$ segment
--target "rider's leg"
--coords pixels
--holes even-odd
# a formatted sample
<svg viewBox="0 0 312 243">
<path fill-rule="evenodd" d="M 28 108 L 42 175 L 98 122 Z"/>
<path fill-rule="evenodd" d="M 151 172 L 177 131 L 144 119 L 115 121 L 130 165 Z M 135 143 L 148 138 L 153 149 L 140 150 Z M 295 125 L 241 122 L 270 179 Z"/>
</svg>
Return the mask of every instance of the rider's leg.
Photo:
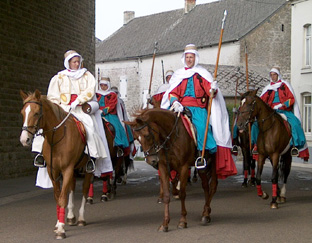
<svg viewBox="0 0 312 243">
<path fill-rule="evenodd" d="M 32 152 L 35 153 L 34 164 L 37 167 L 45 167 L 46 165 L 45 161 L 42 154 L 42 148 L 44 140 L 44 137 L 42 136 L 36 136 L 36 134 L 33 140 L 32 147 Z M 39 130 L 38 133 L 40 132 Z"/>
</svg>

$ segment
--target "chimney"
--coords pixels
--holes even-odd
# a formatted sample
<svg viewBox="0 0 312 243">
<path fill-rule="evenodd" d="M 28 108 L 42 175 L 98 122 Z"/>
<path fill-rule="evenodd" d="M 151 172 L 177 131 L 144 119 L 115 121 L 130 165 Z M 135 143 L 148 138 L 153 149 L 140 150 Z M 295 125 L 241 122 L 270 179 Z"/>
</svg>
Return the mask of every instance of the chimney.
<svg viewBox="0 0 312 243">
<path fill-rule="evenodd" d="M 124 11 L 124 25 L 125 25 L 133 19 L 135 18 L 135 12 L 133 11 Z"/>
<path fill-rule="evenodd" d="M 189 13 L 196 5 L 196 0 L 185 0 L 185 9 L 184 13 Z"/>
</svg>

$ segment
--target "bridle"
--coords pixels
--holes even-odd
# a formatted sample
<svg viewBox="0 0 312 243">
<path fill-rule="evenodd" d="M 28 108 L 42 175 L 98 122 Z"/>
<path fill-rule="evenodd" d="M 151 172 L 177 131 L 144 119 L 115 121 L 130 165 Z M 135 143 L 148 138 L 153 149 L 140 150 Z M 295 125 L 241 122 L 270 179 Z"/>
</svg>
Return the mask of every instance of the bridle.
<svg viewBox="0 0 312 243">
<path fill-rule="evenodd" d="M 26 104 L 31 103 L 33 103 L 38 105 L 40 106 L 40 110 L 39 119 L 38 119 L 36 124 L 32 126 L 24 126 L 22 127 L 22 131 L 26 131 L 32 135 L 33 136 L 38 132 L 39 128 L 39 123 L 43 116 L 42 108 L 42 104 L 41 102 L 33 101 L 27 101 L 26 103 L 25 101 L 23 108 Z M 35 132 L 31 132 L 30 129 L 33 128 L 35 129 Z"/>
<path fill-rule="evenodd" d="M 256 103 L 256 99 L 255 98 L 251 104 L 248 104 L 246 105 L 252 107 L 249 110 L 241 111 L 241 106 L 238 110 L 237 115 L 247 113 L 249 113 L 249 116 L 246 121 L 243 125 L 243 129 L 244 127 L 245 129 L 249 122 L 250 123 L 254 122 L 254 118 L 251 117 L 253 112 L 254 112 Z M 273 116 L 276 112 L 274 109 L 273 112 L 265 118 L 256 121 L 261 122 L 264 124 L 264 122 Z M 274 119 L 272 123 L 267 129 L 261 132 L 265 132 L 269 130 L 273 125 L 275 121 Z M 250 97 L 249 95 L 248 97 Z"/>
<path fill-rule="evenodd" d="M 158 134 L 160 133 L 154 129 L 150 126 L 148 122 L 145 122 L 142 126 L 135 128 L 134 127 L 134 131 L 139 131 L 146 127 L 148 127 L 149 134 L 153 137 L 152 138 L 153 143 L 147 150 L 143 151 L 145 159 L 146 158 L 150 156 L 157 156 L 158 158 L 158 154 L 160 150 L 164 149 L 165 151 L 166 159 L 167 157 L 167 151 L 169 148 L 169 146 L 166 146 L 167 143 L 170 139 L 174 131 L 175 130 L 176 130 L 176 134 L 178 134 L 178 129 L 177 125 L 179 116 L 176 116 L 175 123 L 172 129 L 166 137 L 164 141 L 160 144 L 157 143 L 154 135 L 153 132 L 154 132 Z M 151 165 L 155 168 L 157 168 L 158 164 L 158 162 L 155 162 L 157 163 Z M 169 164 L 167 159 L 167 165 L 169 168 Z"/>
</svg>

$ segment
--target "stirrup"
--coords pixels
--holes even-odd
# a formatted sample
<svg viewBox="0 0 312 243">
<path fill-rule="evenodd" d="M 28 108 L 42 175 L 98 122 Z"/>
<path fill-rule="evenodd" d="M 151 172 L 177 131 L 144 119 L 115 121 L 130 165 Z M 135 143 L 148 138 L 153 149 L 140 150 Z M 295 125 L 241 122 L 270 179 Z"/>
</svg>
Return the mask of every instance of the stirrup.
<svg viewBox="0 0 312 243">
<path fill-rule="evenodd" d="M 206 167 L 206 162 L 205 158 L 199 157 L 198 157 L 195 162 L 195 168 L 198 170 L 205 169 Z M 203 164 L 201 160 L 203 159 Z"/>
<path fill-rule="evenodd" d="M 300 156 L 299 155 L 299 151 L 298 148 L 294 147 L 291 149 L 291 156 L 296 157 Z"/>
<path fill-rule="evenodd" d="M 124 154 L 123 149 L 119 147 L 118 146 L 117 153 L 117 157 L 122 157 Z"/>
<path fill-rule="evenodd" d="M 93 173 L 95 170 L 95 163 L 93 159 L 91 158 L 90 158 L 87 163 L 86 166 L 86 172 L 89 173 Z"/>
<path fill-rule="evenodd" d="M 233 145 L 232 150 L 233 153 L 238 153 L 238 146 L 237 145 Z"/>
<path fill-rule="evenodd" d="M 41 168 L 42 168 L 46 167 L 46 163 L 42 154 L 40 153 L 39 153 L 35 156 L 34 161 L 34 166 Z"/>
</svg>

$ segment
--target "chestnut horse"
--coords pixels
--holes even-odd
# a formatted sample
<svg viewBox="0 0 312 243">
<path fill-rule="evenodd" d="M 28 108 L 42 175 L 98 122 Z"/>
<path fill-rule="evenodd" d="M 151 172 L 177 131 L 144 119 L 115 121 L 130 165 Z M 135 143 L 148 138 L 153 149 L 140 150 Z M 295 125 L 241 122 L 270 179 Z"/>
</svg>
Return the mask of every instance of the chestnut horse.
<svg viewBox="0 0 312 243">
<path fill-rule="evenodd" d="M 31 146 L 34 136 L 40 128 L 43 130 L 42 135 L 45 137 L 42 152 L 45 159 L 49 176 L 53 184 L 54 196 L 57 206 L 57 222 L 55 227 L 56 239 L 63 239 L 66 237 L 65 232 L 65 209 L 68 205 L 67 223 L 75 224 L 76 219 L 73 211 L 74 207 L 73 200 L 73 193 L 75 189 L 75 182 L 74 169 L 85 168 L 88 157 L 83 153 L 86 145 L 81 136 L 73 116 L 66 112 L 59 106 L 49 101 L 46 96 L 41 95 L 37 89 L 34 93 L 27 94 L 22 91 L 20 93 L 23 100 L 23 107 L 21 111 L 23 118 L 23 126 L 20 140 L 23 146 Z M 86 224 L 84 216 L 85 206 L 92 174 L 86 172 L 83 183 L 83 196 L 81 206 L 79 211 L 78 226 L 85 226 Z M 62 177 L 62 183 L 59 181 Z M 70 194 L 68 198 L 69 191 Z"/>
<path fill-rule="evenodd" d="M 181 119 L 177 114 L 167 110 L 155 108 L 156 109 L 150 109 L 138 111 L 133 122 L 125 122 L 133 128 L 135 137 L 141 144 L 145 157 L 145 161 L 154 167 L 159 169 L 161 184 L 163 188 L 164 217 L 162 223 L 158 230 L 162 232 L 167 232 L 170 219 L 169 210 L 170 195 L 169 186 L 170 171 L 174 170 L 178 173 L 180 182 L 180 188 L 179 195 L 181 202 L 181 216 L 179 221 L 178 228 L 187 228 L 185 200 L 186 196 L 186 187 L 189 174 L 189 167 L 194 165 L 197 154 L 197 149 L 194 141 L 190 136 L 185 128 Z M 210 216 L 211 210 L 210 205 L 212 198 L 216 191 L 218 182 L 216 171 L 215 156 L 210 156 L 207 160 L 208 165 L 205 170 L 199 173 L 202 181 L 202 186 L 205 193 L 205 200 L 204 209 L 202 215 L 202 223 L 206 224 L 210 222 Z"/>
<path fill-rule="evenodd" d="M 277 198 L 278 200 L 278 196 L 283 203 L 285 200 L 287 179 L 289 175 L 292 161 L 290 144 L 291 134 L 289 125 L 285 123 L 284 119 L 274 110 L 271 108 L 256 95 L 257 90 L 249 91 L 242 95 L 241 105 L 238 112 L 237 125 L 240 131 L 246 131 L 249 123 L 255 118 L 257 119 L 259 130 L 259 135 L 257 140 L 257 144 L 259 156 L 257 167 L 256 182 L 258 195 L 264 199 L 268 199 L 268 195 L 262 190 L 261 183 L 261 176 L 265 159 L 269 158 L 273 168 L 271 177 L 272 185 L 272 195 L 271 208 L 278 208 Z M 278 181 L 279 175 L 279 167 L 283 181 L 283 186 L 279 195 Z"/>
</svg>

